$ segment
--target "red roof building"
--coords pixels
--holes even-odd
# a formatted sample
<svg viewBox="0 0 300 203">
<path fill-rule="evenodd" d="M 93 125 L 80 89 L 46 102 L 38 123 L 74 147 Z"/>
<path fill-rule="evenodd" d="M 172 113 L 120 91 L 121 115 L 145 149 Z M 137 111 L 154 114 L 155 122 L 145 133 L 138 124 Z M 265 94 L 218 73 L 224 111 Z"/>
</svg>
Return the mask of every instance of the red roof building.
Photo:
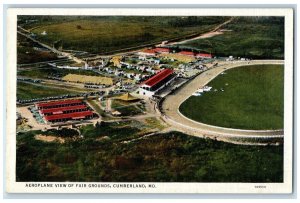
<svg viewBox="0 0 300 203">
<path fill-rule="evenodd" d="M 155 86 L 157 84 L 172 74 L 173 74 L 174 71 L 171 69 L 165 69 L 161 71 L 144 82 L 143 84 L 151 87 Z"/>
<path fill-rule="evenodd" d="M 79 120 L 92 117 L 93 116 L 93 112 L 91 111 L 82 111 L 84 112 L 79 112 L 64 114 L 55 115 L 45 116 L 45 120 L 51 122 L 60 122 L 70 120 Z"/>
<path fill-rule="evenodd" d="M 65 107 L 53 108 L 43 109 L 39 110 L 40 114 L 47 116 L 50 115 L 54 115 L 68 113 L 78 112 L 87 110 L 87 106 L 85 105 L 78 105 L 76 106 L 71 106 Z"/>
<path fill-rule="evenodd" d="M 39 111 L 40 115 L 43 116 L 45 121 L 53 123 L 54 122 L 62 122 L 70 120 L 77 120 L 93 118 L 94 114 L 92 111 L 88 110 L 89 109 L 87 105 L 81 100 L 77 99 L 71 99 L 69 100 L 65 100 L 48 102 L 38 103 L 37 102 L 36 106 Z"/>
<path fill-rule="evenodd" d="M 194 56 L 194 53 L 189 51 L 180 51 L 178 54 L 190 56 Z"/>
<path fill-rule="evenodd" d="M 170 53 L 170 49 L 168 48 L 158 47 L 154 49 L 156 51 L 154 52 L 163 53 Z"/>
<path fill-rule="evenodd" d="M 78 105 L 81 105 L 82 104 L 82 100 L 74 99 L 76 100 L 70 100 L 56 101 L 41 103 L 37 103 L 36 105 L 37 109 L 55 108 L 62 107 Z"/>
<path fill-rule="evenodd" d="M 142 95 L 146 96 L 151 97 L 161 89 L 168 85 L 169 84 L 176 78 L 176 75 L 172 73 L 174 73 L 175 72 L 171 69 L 164 69 L 144 82 L 142 84 L 139 89 L 139 94 Z"/>
<path fill-rule="evenodd" d="M 139 53 L 143 55 L 148 55 L 155 56 L 156 55 L 156 51 L 153 49 L 146 49 L 140 52 Z"/>
<path fill-rule="evenodd" d="M 196 56 L 196 57 L 201 58 L 212 58 L 213 57 L 212 54 L 202 53 L 198 53 Z"/>
</svg>

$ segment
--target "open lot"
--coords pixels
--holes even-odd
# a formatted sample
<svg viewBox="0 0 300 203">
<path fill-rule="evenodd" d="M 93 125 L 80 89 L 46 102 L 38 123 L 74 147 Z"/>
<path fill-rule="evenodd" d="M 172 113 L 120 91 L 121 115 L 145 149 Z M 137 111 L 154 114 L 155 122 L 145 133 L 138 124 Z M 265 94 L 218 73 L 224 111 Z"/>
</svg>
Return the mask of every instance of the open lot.
<svg viewBox="0 0 300 203">
<path fill-rule="evenodd" d="M 192 96 L 183 103 L 179 108 L 181 113 L 190 118 L 197 121 L 208 124 L 213 125 L 231 128 L 260 130 L 265 129 L 283 129 L 283 123 L 283 65 L 256 65 L 254 66 L 250 66 L 240 67 L 225 71 L 225 74 L 219 76 L 208 84 L 208 86 L 212 86 L 212 91 L 205 93 L 200 96 Z"/>
</svg>

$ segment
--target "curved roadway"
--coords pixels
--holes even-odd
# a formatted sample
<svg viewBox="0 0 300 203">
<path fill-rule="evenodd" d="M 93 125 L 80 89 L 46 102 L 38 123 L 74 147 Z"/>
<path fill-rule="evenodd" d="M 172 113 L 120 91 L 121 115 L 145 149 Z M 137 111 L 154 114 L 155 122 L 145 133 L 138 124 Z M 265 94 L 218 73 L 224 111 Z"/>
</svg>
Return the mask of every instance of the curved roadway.
<svg viewBox="0 0 300 203">
<path fill-rule="evenodd" d="M 179 112 L 179 106 L 187 99 L 200 87 L 205 85 L 221 73 L 227 69 L 236 68 L 234 67 L 249 65 L 272 64 L 284 64 L 284 60 L 255 60 L 253 61 L 225 62 L 216 67 L 210 69 L 202 73 L 171 95 L 168 95 L 163 102 L 161 106 L 161 110 L 163 114 L 162 118 L 176 129 L 182 130 L 188 133 L 197 134 L 197 133 L 210 135 L 227 136 L 236 136 L 251 137 L 283 137 L 283 130 L 244 130 L 238 129 L 224 128 L 216 126 L 209 125 L 202 123 L 194 121 L 186 117 Z"/>
</svg>

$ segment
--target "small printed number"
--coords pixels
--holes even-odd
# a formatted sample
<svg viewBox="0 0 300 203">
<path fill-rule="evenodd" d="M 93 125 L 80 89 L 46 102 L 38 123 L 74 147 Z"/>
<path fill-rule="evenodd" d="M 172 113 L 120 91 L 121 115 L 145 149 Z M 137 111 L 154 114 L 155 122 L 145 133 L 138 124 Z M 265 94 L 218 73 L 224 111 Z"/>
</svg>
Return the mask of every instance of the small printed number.
<svg viewBox="0 0 300 203">
<path fill-rule="evenodd" d="M 265 188 L 267 187 L 262 185 L 259 185 L 255 186 L 255 188 Z"/>
</svg>

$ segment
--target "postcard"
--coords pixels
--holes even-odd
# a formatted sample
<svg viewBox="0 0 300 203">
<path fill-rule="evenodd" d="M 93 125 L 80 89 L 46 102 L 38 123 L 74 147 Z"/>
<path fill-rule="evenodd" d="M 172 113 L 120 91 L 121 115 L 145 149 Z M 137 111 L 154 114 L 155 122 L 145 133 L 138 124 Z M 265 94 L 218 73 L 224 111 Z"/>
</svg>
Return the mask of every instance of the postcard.
<svg viewBox="0 0 300 203">
<path fill-rule="evenodd" d="M 182 9 L 152 8 L 104 8 L 87 9 L 21 8 L 8 8 L 6 26 L 6 128 L 6 191 L 10 193 L 178 193 L 287 194 L 293 192 L 293 46 L 293 9 L 285 8 L 240 8 L 236 9 L 222 8 L 186 8 Z"/>
</svg>

